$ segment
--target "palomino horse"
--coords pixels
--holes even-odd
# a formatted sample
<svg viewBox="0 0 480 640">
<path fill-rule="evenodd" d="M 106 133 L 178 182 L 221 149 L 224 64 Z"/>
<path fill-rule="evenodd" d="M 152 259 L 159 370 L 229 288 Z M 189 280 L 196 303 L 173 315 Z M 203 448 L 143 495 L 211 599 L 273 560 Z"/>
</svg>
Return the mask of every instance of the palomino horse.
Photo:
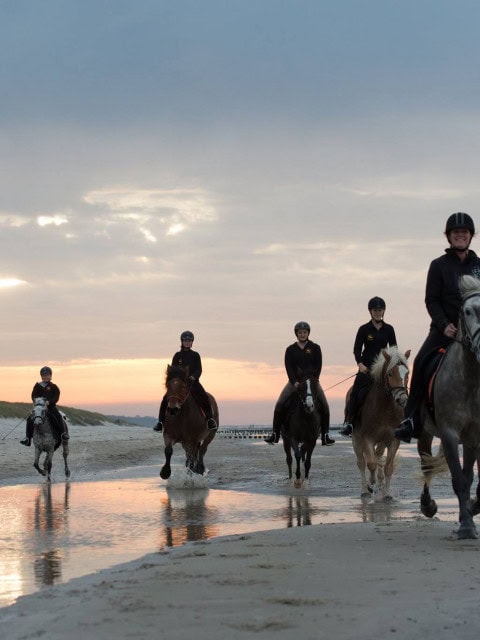
<svg viewBox="0 0 480 640">
<path fill-rule="evenodd" d="M 198 405 L 190 393 L 190 383 L 188 377 L 188 369 L 177 366 L 168 366 L 166 376 L 166 393 L 168 400 L 168 407 L 163 429 L 163 434 L 165 446 L 164 450 L 166 459 L 164 464 L 160 471 L 160 477 L 167 480 L 171 474 L 170 462 L 173 451 L 173 445 L 181 442 L 186 454 L 186 467 L 195 473 L 203 475 L 205 471 L 204 456 L 210 443 L 216 435 L 216 430 L 208 430 L 205 417 Z M 212 395 L 208 394 L 211 404 L 215 421 L 219 424 L 219 419 L 217 403 Z"/>
<path fill-rule="evenodd" d="M 319 384 L 317 379 L 306 377 L 300 384 L 295 394 L 292 395 L 291 402 L 281 430 L 290 480 L 292 476 L 292 449 L 296 462 L 294 487 L 302 487 L 301 468 L 301 461 L 304 466 L 304 482 L 308 485 L 309 473 L 311 466 L 311 459 L 320 431 L 320 416 L 314 401 L 315 386 Z"/>
<path fill-rule="evenodd" d="M 46 476 L 48 481 L 51 482 L 51 475 L 53 455 L 56 448 L 56 443 L 55 432 L 48 413 L 48 409 L 45 398 L 39 397 L 34 400 L 32 416 L 34 425 L 33 438 L 33 442 L 35 449 L 34 466 L 41 475 Z M 62 446 L 66 479 L 70 477 L 70 471 L 68 465 L 68 459 L 69 449 L 68 440 L 62 440 L 61 444 Z M 45 453 L 43 469 L 39 466 L 39 461 L 41 453 Z"/>
<path fill-rule="evenodd" d="M 386 501 L 391 500 L 390 485 L 394 467 L 394 461 L 400 442 L 394 437 L 394 431 L 404 414 L 404 407 L 407 401 L 408 359 L 411 351 L 401 354 L 397 347 L 390 347 L 381 351 L 375 360 L 370 371 L 373 383 L 367 394 L 359 415 L 355 421 L 352 436 L 352 442 L 361 476 L 361 497 L 366 498 L 377 491 Z M 369 479 L 367 482 L 366 471 L 367 466 L 369 471 Z M 382 456 L 387 449 L 386 459 Z"/>
<path fill-rule="evenodd" d="M 471 276 L 464 276 L 459 280 L 459 285 L 462 302 L 456 338 L 449 346 L 434 380 L 431 404 L 422 406 L 422 420 L 424 428 L 417 445 L 424 478 L 424 485 L 421 497 L 421 512 L 428 517 L 433 517 L 437 510 L 436 502 L 431 498 L 429 489 L 431 481 L 437 470 L 438 462 L 442 459 L 446 460 L 451 474 L 453 489 L 459 502 L 459 520 L 458 539 L 478 538 L 473 516 L 480 512 L 480 483 L 477 489 L 476 498 L 472 504 L 470 497 L 470 491 L 473 480 L 475 463 L 480 460 L 480 280 Z M 441 450 L 438 456 L 431 457 L 433 435 L 441 439 Z M 461 463 L 459 453 L 459 444 L 463 444 L 463 464 Z"/>
</svg>

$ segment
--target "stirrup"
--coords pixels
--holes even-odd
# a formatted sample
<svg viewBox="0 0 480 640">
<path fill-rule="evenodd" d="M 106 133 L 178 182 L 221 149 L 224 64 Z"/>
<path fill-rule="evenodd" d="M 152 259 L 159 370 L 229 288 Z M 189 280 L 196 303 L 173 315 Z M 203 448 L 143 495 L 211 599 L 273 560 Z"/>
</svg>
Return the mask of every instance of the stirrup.
<svg viewBox="0 0 480 640">
<path fill-rule="evenodd" d="M 214 418 L 212 417 L 207 419 L 207 426 L 209 430 L 214 430 L 218 428 L 218 426 Z"/>
</svg>

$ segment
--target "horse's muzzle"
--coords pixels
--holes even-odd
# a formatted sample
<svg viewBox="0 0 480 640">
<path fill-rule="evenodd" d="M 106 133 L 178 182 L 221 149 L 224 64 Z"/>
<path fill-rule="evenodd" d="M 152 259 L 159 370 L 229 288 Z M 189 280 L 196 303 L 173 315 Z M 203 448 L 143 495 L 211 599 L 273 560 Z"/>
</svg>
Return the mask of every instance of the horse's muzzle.
<svg viewBox="0 0 480 640">
<path fill-rule="evenodd" d="M 179 411 L 179 407 L 175 406 L 176 407 L 168 407 L 167 410 L 169 415 L 173 416 L 177 415 L 178 411 Z"/>
</svg>

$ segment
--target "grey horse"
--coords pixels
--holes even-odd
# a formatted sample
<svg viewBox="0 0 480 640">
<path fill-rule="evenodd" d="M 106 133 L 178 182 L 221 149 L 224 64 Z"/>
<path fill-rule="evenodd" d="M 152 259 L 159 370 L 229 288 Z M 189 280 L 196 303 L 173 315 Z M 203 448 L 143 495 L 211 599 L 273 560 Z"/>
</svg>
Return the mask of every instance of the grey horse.
<svg viewBox="0 0 480 640">
<path fill-rule="evenodd" d="M 53 454 L 58 445 L 55 437 L 55 433 L 48 414 L 48 407 L 45 399 L 41 397 L 34 399 L 32 415 L 34 425 L 33 442 L 35 449 L 34 466 L 40 474 L 47 477 L 47 481 L 51 482 L 51 472 L 52 468 Z M 68 465 L 69 446 L 68 441 L 62 439 L 61 443 L 64 461 L 65 473 L 66 478 L 69 478 L 70 472 Z M 43 468 L 40 467 L 40 455 L 45 452 L 45 456 Z"/>
<path fill-rule="evenodd" d="M 459 528 L 457 533 L 458 539 L 478 538 L 478 534 L 472 516 L 479 512 L 480 486 L 477 490 L 477 497 L 473 503 L 470 498 L 470 491 L 473 481 L 475 464 L 480 455 L 480 280 L 471 276 L 462 276 L 459 282 L 459 286 L 462 302 L 456 338 L 448 348 L 435 378 L 433 388 L 433 396 L 429 404 L 422 407 L 424 429 L 418 441 L 417 449 L 420 456 L 424 482 L 421 498 L 421 512 L 428 517 L 433 517 L 437 511 L 437 506 L 430 494 L 430 486 L 432 478 L 441 466 L 441 462 L 446 461 L 451 475 L 453 488 L 459 503 Z M 432 456 L 432 441 L 434 435 L 441 439 L 441 447 L 438 455 Z M 463 464 L 459 456 L 459 444 L 463 445 Z"/>
</svg>

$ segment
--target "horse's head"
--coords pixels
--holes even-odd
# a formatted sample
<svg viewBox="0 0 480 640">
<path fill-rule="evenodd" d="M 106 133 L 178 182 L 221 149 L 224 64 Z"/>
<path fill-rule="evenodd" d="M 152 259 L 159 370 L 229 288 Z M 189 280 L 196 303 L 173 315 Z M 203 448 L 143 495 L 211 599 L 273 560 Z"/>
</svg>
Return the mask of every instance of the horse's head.
<svg viewBox="0 0 480 640">
<path fill-rule="evenodd" d="M 478 362 L 480 362 L 480 280 L 472 276 L 463 276 L 459 282 L 459 287 L 462 298 L 462 306 L 460 314 L 459 331 L 458 339 L 468 348 L 471 350 Z"/>
<path fill-rule="evenodd" d="M 188 378 L 189 374 L 189 369 L 178 366 L 167 366 L 166 379 L 166 394 L 168 402 L 167 409 L 170 415 L 176 415 L 189 395 L 190 387 Z"/>
<path fill-rule="evenodd" d="M 33 404 L 33 408 L 32 415 L 34 424 L 38 426 L 42 424 L 45 420 L 47 409 L 48 408 L 47 404 L 46 399 L 42 397 L 39 397 L 34 400 Z"/>
<path fill-rule="evenodd" d="M 403 408 L 406 404 L 408 397 L 408 392 L 407 388 L 408 382 L 409 370 L 407 361 L 410 355 L 410 350 L 402 354 L 397 347 L 390 347 L 387 349 L 383 349 L 376 358 L 371 369 L 371 374 L 376 382 L 383 385 L 394 400 L 398 404 Z"/>
<path fill-rule="evenodd" d="M 301 379 L 301 380 L 297 389 L 297 392 L 300 397 L 302 404 L 304 409 L 307 414 L 312 414 L 315 409 L 315 405 L 313 391 L 313 383 L 311 377 L 305 377 Z"/>
</svg>

